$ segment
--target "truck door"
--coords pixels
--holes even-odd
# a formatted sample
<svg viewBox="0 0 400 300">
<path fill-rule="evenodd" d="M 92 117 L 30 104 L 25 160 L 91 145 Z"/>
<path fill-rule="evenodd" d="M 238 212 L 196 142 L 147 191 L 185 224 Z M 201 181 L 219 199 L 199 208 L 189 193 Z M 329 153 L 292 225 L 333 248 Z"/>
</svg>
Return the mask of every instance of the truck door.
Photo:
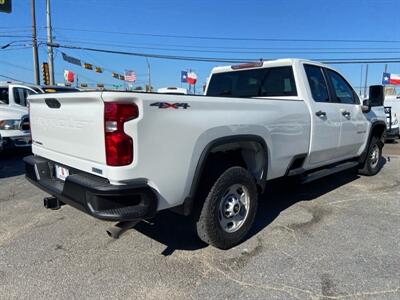
<svg viewBox="0 0 400 300">
<path fill-rule="evenodd" d="M 339 144 L 341 120 L 340 119 L 341 115 L 338 107 L 331 101 L 332 97 L 331 97 L 326 78 L 322 68 L 318 66 L 305 64 L 304 66 L 311 92 L 312 100 L 309 101 L 312 115 L 311 118 L 311 136 L 310 147 L 309 164 L 314 167 L 335 161 L 338 157 L 337 151 Z"/>
<path fill-rule="evenodd" d="M 10 85 L 9 100 L 9 104 L 12 105 L 17 105 L 26 107 L 27 105 L 27 97 L 32 94 L 36 94 L 38 93 L 34 90 L 28 87 L 21 85 Z"/>
<path fill-rule="evenodd" d="M 363 114 L 359 98 L 350 85 L 340 74 L 330 69 L 325 69 L 333 98 L 334 105 L 339 109 L 341 122 L 340 139 L 338 153 L 342 159 L 357 156 L 366 139 L 368 125 L 368 121 Z"/>
</svg>

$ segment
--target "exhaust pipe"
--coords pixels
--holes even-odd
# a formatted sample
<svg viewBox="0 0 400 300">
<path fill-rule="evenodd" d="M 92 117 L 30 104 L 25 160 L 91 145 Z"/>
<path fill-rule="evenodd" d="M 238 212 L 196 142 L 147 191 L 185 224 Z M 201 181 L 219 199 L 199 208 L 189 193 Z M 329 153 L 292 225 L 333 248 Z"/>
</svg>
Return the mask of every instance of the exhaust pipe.
<svg viewBox="0 0 400 300">
<path fill-rule="evenodd" d="M 110 227 L 106 230 L 106 232 L 108 235 L 110 237 L 114 239 L 118 239 L 124 232 L 132 228 L 138 223 L 141 221 L 139 220 L 135 220 L 133 221 L 128 221 L 120 222 Z"/>
<path fill-rule="evenodd" d="M 44 207 L 48 209 L 57 210 L 61 208 L 61 206 L 65 205 L 65 203 L 64 203 L 57 198 L 55 197 L 46 197 L 43 199 Z"/>
</svg>

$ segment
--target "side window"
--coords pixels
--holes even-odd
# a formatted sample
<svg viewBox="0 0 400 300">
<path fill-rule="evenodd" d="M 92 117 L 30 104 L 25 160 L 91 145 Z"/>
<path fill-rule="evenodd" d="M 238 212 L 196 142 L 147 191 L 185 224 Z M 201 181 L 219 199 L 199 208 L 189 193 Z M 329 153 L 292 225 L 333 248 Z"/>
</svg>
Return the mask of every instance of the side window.
<svg viewBox="0 0 400 300">
<path fill-rule="evenodd" d="M 27 100 L 26 100 L 29 95 L 35 93 L 31 91 L 31 90 L 19 87 L 15 87 L 17 88 L 13 88 L 13 92 L 14 98 L 15 103 L 22 106 L 27 106 Z"/>
<path fill-rule="evenodd" d="M 312 65 L 304 65 L 304 66 L 313 98 L 315 102 L 328 102 L 330 101 L 329 96 L 327 85 L 327 84 L 323 75 L 322 70 L 320 67 Z"/>
<path fill-rule="evenodd" d="M 336 102 L 347 104 L 359 104 L 357 98 L 355 97 L 355 93 L 351 86 L 347 83 L 343 77 L 334 71 L 327 69 L 327 73 L 333 89 L 335 101 Z"/>
<path fill-rule="evenodd" d="M 260 96 L 297 96 L 296 84 L 294 79 L 293 70 L 291 66 L 283 67 L 269 68 L 264 79 L 260 88 Z"/>
<path fill-rule="evenodd" d="M 9 102 L 9 96 L 8 87 L 1 87 L 0 90 L 0 104 L 8 104 Z"/>
</svg>

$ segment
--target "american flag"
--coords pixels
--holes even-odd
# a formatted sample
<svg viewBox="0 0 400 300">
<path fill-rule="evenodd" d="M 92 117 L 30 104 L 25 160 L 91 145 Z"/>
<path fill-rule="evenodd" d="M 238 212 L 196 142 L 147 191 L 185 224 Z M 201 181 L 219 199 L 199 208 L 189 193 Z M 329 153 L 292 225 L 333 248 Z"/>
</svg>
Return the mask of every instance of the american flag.
<svg viewBox="0 0 400 300">
<path fill-rule="evenodd" d="M 130 70 L 126 70 L 125 73 L 125 81 L 134 82 L 136 81 L 136 74 L 135 72 Z"/>
</svg>

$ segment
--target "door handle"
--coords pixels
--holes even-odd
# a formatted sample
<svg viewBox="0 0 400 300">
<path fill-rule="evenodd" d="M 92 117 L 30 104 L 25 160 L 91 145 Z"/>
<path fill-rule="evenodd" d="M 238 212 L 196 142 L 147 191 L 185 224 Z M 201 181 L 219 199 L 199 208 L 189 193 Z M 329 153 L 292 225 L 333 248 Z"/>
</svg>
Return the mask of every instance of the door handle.
<svg viewBox="0 0 400 300">
<path fill-rule="evenodd" d="M 315 113 L 316 115 L 317 116 L 323 118 L 321 117 L 326 117 L 327 113 L 326 115 L 326 112 L 320 110 Z"/>
<path fill-rule="evenodd" d="M 342 110 L 342 115 L 347 118 L 349 118 L 351 115 L 352 114 L 348 111 L 344 110 L 343 112 Z"/>
</svg>

